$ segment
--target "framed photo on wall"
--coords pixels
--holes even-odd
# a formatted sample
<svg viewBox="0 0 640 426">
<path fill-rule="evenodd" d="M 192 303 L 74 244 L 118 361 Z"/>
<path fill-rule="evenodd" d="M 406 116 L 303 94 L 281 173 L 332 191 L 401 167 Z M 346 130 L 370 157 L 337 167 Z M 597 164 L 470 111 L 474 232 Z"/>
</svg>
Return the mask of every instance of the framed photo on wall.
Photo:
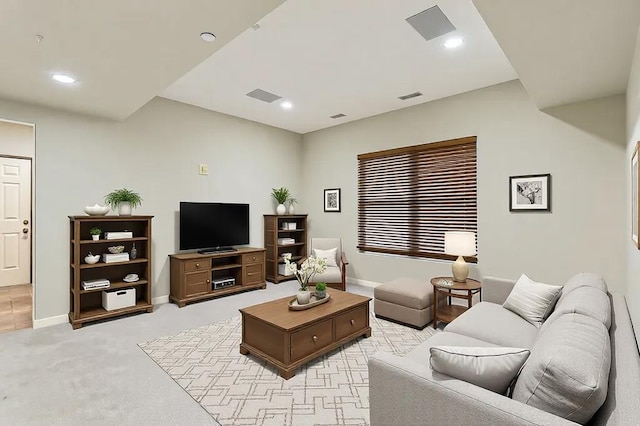
<svg viewBox="0 0 640 426">
<path fill-rule="evenodd" d="M 336 188 L 332 189 L 324 189 L 324 212 L 341 212 L 341 201 L 340 188 Z"/>
<path fill-rule="evenodd" d="M 521 211 L 525 212 L 529 211 L 551 211 L 551 174 L 541 174 L 539 175 L 533 175 L 511 176 L 509 179 L 509 195 L 510 211 Z"/>
<path fill-rule="evenodd" d="M 638 142 L 632 156 L 631 167 L 631 187 L 632 189 L 631 194 L 632 202 L 631 200 L 632 210 L 632 239 L 636 247 L 640 249 L 640 241 L 638 237 L 639 228 L 640 228 L 638 208 L 639 206 L 640 188 L 638 162 L 639 150 L 640 142 Z"/>
</svg>

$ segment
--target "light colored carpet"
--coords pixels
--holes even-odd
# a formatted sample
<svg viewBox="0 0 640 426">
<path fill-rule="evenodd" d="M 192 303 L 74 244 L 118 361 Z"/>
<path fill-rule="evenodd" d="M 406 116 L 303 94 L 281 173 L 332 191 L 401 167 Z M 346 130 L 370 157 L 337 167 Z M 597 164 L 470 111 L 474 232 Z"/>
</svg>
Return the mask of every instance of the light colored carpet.
<svg viewBox="0 0 640 426">
<path fill-rule="evenodd" d="M 287 381 L 279 376 L 276 369 L 255 357 L 240 355 L 241 321 L 239 316 L 206 326 L 187 330 L 173 335 L 139 344 L 140 348 L 145 352 L 178 384 L 184 389 L 206 410 L 224 426 L 231 425 L 369 425 L 368 371 L 367 366 L 368 357 L 380 350 L 403 355 L 436 332 L 430 326 L 420 331 L 372 317 L 370 321 L 373 335 L 369 338 L 360 338 L 298 369 L 295 376 Z"/>
</svg>

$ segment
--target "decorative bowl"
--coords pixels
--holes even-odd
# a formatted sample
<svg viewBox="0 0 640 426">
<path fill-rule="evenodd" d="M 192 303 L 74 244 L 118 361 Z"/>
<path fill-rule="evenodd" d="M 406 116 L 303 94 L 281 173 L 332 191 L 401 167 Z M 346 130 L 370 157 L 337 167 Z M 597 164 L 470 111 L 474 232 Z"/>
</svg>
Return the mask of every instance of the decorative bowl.
<svg viewBox="0 0 640 426">
<path fill-rule="evenodd" d="M 123 253 L 125 247 L 122 245 L 118 245 L 120 246 L 114 246 L 108 247 L 108 251 L 113 254 Z"/>
<path fill-rule="evenodd" d="M 84 259 L 87 264 L 93 264 L 97 263 L 100 259 L 101 255 L 87 255 Z"/>
<path fill-rule="evenodd" d="M 84 209 L 85 213 L 92 216 L 101 216 L 105 215 L 110 211 L 110 207 L 108 206 L 102 206 L 98 204 L 96 204 L 92 206 L 86 206 Z"/>
</svg>

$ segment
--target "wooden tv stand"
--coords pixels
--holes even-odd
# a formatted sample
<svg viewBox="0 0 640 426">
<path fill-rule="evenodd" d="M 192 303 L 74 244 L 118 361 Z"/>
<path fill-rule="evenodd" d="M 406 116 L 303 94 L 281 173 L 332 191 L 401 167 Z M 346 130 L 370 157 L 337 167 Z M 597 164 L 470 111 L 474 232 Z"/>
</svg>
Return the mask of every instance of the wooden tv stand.
<svg viewBox="0 0 640 426">
<path fill-rule="evenodd" d="M 170 300 L 180 307 L 184 307 L 186 303 L 205 300 L 253 289 L 266 289 L 265 272 L 265 249 L 246 247 L 231 251 L 204 254 L 194 253 L 169 255 L 170 259 Z M 235 279 L 235 285 L 214 289 L 214 283 L 229 278 Z"/>
</svg>

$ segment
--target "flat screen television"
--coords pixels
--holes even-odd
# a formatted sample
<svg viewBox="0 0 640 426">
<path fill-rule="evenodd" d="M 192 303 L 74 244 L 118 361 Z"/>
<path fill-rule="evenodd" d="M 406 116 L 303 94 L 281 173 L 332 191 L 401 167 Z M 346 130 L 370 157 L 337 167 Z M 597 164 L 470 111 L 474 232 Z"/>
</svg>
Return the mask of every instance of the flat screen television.
<svg viewBox="0 0 640 426">
<path fill-rule="evenodd" d="M 195 202 L 180 202 L 179 223 L 180 231 L 179 238 L 180 250 L 198 249 L 198 252 L 203 253 L 234 250 L 232 246 L 249 244 L 249 204 Z"/>
</svg>

